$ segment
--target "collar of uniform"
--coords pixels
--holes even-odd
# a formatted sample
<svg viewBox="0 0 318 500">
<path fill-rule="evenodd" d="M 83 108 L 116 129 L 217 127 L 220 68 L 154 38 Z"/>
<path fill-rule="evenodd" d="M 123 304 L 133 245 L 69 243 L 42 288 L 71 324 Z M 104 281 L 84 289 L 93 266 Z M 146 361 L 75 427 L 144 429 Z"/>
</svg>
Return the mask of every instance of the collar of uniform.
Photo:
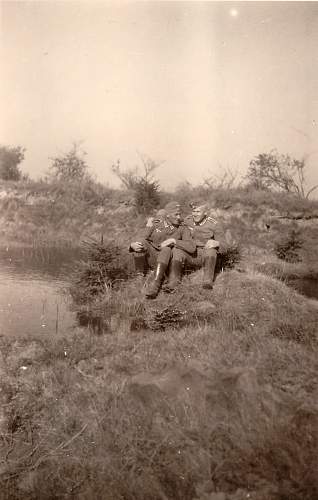
<svg viewBox="0 0 318 500">
<path fill-rule="evenodd" d="M 208 216 L 206 216 L 199 222 L 195 222 L 193 223 L 197 226 L 201 226 L 208 220 Z"/>
<path fill-rule="evenodd" d="M 164 226 L 165 228 L 174 229 L 175 227 L 167 222 L 166 220 L 162 221 L 164 222 Z"/>
</svg>

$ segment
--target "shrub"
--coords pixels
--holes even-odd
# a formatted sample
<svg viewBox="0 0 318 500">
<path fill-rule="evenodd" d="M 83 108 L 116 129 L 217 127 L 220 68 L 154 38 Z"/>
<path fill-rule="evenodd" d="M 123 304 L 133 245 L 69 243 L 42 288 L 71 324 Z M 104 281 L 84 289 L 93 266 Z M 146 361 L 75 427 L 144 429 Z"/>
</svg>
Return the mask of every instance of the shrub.
<svg viewBox="0 0 318 500">
<path fill-rule="evenodd" d="M 24 158 L 25 148 L 18 146 L 14 147 L 4 146 L 0 146 L 0 178 L 4 180 L 19 181 L 22 177 L 22 173 L 18 165 L 22 162 Z"/>
<path fill-rule="evenodd" d="M 80 304 L 84 304 L 89 302 L 97 296 L 105 292 L 109 288 L 113 287 L 115 283 L 128 278 L 128 267 L 125 262 L 125 258 L 121 249 L 117 246 L 111 243 L 105 244 L 92 239 L 83 243 L 82 246 L 86 258 L 78 263 L 74 271 L 72 282 L 70 289 L 71 294 L 75 303 Z"/>
<path fill-rule="evenodd" d="M 134 203 L 138 213 L 143 214 L 149 213 L 150 210 L 159 206 L 160 202 L 160 186 L 158 181 L 153 176 L 153 172 L 160 165 L 150 158 L 140 155 L 143 173 L 140 174 L 138 166 L 131 169 L 122 170 L 119 160 L 116 164 L 112 164 L 112 171 L 120 180 L 124 187 L 132 191 L 134 199 Z"/>
<path fill-rule="evenodd" d="M 159 187 L 159 183 L 156 181 L 151 181 L 141 178 L 136 185 L 134 195 L 135 205 L 137 209 L 138 213 L 146 214 L 152 209 L 157 207 L 160 202 Z"/>
<path fill-rule="evenodd" d="M 148 315 L 147 322 L 147 326 L 151 329 L 157 331 L 161 331 L 165 330 L 169 328 L 180 328 L 186 324 L 187 319 L 186 315 L 186 311 L 183 311 L 173 305 L 169 305 L 161 309 L 155 309 L 152 313 Z"/>
<path fill-rule="evenodd" d="M 318 185 L 312 186 L 309 190 L 305 191 L 305 159 L 299 160 L 293 158 L 288 155 L 280 154 L 274 149 L 268 153 L 263 153 L 258 155 L 250 161 L 249 169 L 247 174 L 247 178 L 253 186 L 259 189 L 272 189 L 295 194 L 301 198 L 308 198 L 313 191 L 318 188 Z"/>
<path fill-rule="evenodd" d="M 275 252 L 277 257 L 288 262 L 292 263 L 296 263 L 301 261 L 301 259 L 298 250 L 302 248 L 303 244 L 303 240 L 300 237 L 300 231 L 296 229 L 292 229 L 286 237 L 285 237 L 279 242 L 275 244 Z"/>
<path fill-rule="evenodd" d="M 73 143 L 73 145 L 69 152 L 56 157 L 50 159 L 52 163 L 50 167 L 50 172 L 49 177 L 56 181 L 69 182 L 75 181 L 77 180 L 81 181 L 89 177 L 88 172 L 88 166 L 85 159 L 86 152 L 81 149 L 78 143 Z"/>
<path fill-rule="evenodd" d="M 224 248 L 222 248 L 218 255 L 217 266 L 217 270 L 219 271 L 225 269 L 233 269 L 236 263 L 237 264 L 241 259 L 241 250 L 238 244 L 234 243 Z"/>
</svg>

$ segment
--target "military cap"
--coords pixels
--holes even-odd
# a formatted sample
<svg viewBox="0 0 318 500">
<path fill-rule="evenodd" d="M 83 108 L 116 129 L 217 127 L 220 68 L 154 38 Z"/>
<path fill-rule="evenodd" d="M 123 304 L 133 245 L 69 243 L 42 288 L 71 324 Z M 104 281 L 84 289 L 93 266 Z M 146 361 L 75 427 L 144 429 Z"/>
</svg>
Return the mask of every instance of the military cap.
<svg viewBox="0 0 318 500">
<path fill-rule="evenodd" d="M 168 213 L 172 213 L 180 209 L 180 205 L 179 203 L 175 201 L 171 201 L 165 205 L 164 210 Z"/>
<path fill-rule="evenodd" d="M 156 218 L 164 217 L 166 214 L 166 210 L 164 209 L 159 209 L 156 213 Z"/>
<path fill-rule="evenodd" d="M 209 208 L 208 203 L 206 202 L 195 201 L 191 201 L 189 204 L 192 210 L 198 208 L 206 210 L 210 209 Z"/>
</svg>

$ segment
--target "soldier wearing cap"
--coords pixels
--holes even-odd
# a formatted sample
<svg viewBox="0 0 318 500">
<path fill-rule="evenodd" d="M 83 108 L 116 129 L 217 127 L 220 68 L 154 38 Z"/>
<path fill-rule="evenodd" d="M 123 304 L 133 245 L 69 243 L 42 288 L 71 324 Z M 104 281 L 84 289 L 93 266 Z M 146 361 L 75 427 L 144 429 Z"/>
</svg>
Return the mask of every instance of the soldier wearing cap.
<svg viewBox="0 0 318 500">
<path fill-rule="evenodd" d="M 215 269 L 217 257 L 217 251 L 219 247 L 219 242 L 214 239 L 216 222 L 213 218 L 208 215 L 208 208 L 207 204 L 200 204 L 195 202 L 191 204 L 192 210 L 192 214 L 187 217 L 184 222 L 190 230 L 197 249 L 194 254 L 189 254 L 184 250 L 177 248 L 173 248 L 173 265 L 169 276 L 168 289 L 173 290 L 181 279 L 183 269 L 185 264 L 195 268 L 203 267 L 203 281 L 202 286 L 206 289 L 212 289 L 213 285 Z"/>
<path fill-rule="evenodd" d="M 173 249 L 178 249 L 188 255 L 195 253 L 195 245 L 188 227 L 181 223 L 181 218 L 180 205 L 176 202 L 170 202 L 164 207 L 164 211 L 157 220 L 149 221 L 143 233 L 136 241 L 131 243 L 129 251 L 133 253 L 136 271 L 140 273 L 145 274 L 150 262 L 156 260 L 155 278 L 153 282 L 146 291 L 146 298 L 155 298 L 158 293 L 166 272 L 171 260 L 171 266 L 173 266 Z"/>
<path fill-rule="evenodd" d="M 156 225 L 160 224 L 160 222 L 163 222 L 166 216 L 166 212 L 165 209 L 158 209 L 155 214 L 147 219 L 146 226 L 146 228 L 151 228 Z"/>
</svg>

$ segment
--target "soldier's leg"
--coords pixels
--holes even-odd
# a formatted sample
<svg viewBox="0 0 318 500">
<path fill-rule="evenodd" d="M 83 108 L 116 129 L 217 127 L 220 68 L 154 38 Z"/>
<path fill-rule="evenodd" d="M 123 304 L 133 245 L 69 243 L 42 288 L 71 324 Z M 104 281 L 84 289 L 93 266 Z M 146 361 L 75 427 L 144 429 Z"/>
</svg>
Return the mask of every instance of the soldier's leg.
<svg viewBox="0 0 318 500">
<path fill-rule="evenodd" d="M 166 272 L 168 268 L 171 257 L 172 250 L 168 247 L 165 247 L 159 251 L 157 255 L 157 264 L 155 270 L 155 277 L 153 282 L 151 283 L 146 292 L 146 297 L 150 299 L 155 298 L 158 294 Z"/>
<path fill-rule="evenodd" d="M 173 248 L 169 271 L 169 279 L 166 287 L 165 288 L 165 292 L 173 292 L 180 282 L 181 282 L 183 273 L 184 265 L 187 259 L 187 253 L 180 249 Z"/>
<path fill-rule="evenodd" d="M 146 252 L 134 252 L 133 254 L 135 271 L 138 276 L 144 276 L 146 275 L 148 266 L 147 265 L 147 257 Z"/>
<path fill-rule="evenodd" d="M 206 289 L 211 289 L 213 288 L 213 284 L 217 257 L 217 249 L 213 248 L 209 248 L 211 249 L 203 249 L 203 280 L 202 287 Z"/>
<path fill-rule="evenodd" d="M 188 254 L 182 250 L 174 249 L 174 252 L 171 264 L 175 261 L 177 262 L 181 262 L 181 266 L 177 264 L 177 274 L 183 271 L 184 266 L 189 265 L 194 269 L 203 268 L 203 278 L 202 287 L 206 289 L 212 289 L 213 285 L 217 255 L 217 249 L 213 248 L 209 249 L 204 249 L 198 248 L 195 255 Z M 174 273 L 172 273 L 172 285 L 174 285 L 174 277 Z"/>
<path fill-rule="evenodd" d="M 135 267 L 136 274 L 141 276 L 145 276 L 150 266 L 149 262 L 153 261 L 155 265 L 156 263 L 158 251 L 157 251 L 145 240 L 142 241 L 144 248 L 144 250 L 140 252 L 133 252 L 134 263 Z"/>
</svg>

